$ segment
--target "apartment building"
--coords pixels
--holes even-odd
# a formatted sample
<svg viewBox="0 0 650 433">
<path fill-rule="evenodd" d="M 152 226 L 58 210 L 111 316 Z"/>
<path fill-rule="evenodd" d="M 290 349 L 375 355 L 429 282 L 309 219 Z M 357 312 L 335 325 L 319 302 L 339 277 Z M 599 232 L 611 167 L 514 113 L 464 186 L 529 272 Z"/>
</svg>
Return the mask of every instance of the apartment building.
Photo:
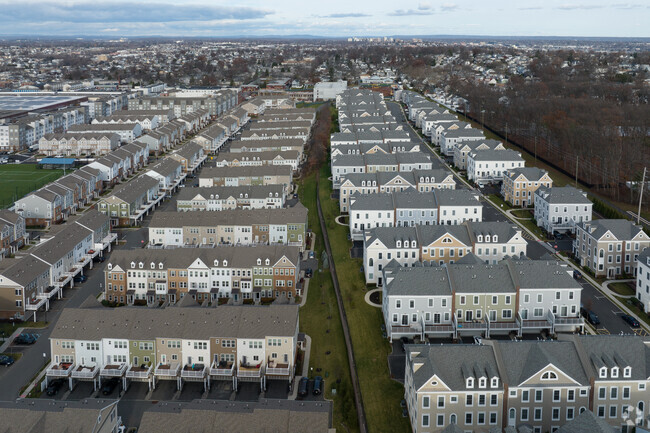
<svg viewBox="0 0 650 433">
<path fill-rule="evenodd" d="M 549 187 L 551 188 L 539 187 L 534 194 L 534 214 L 537 225 L 545 230 L 549 233 L 565 231 L 575 232 L 576 227 L 579 223 L 592 221 L 592 213 L 593 203 L 587 198 L 587 194 L 571 186 L 563 187 Z"/>
<path fill-rule="evenodd" d="M 273 166 L 251 167 L 225 167 L 221 168 L 213 167 L 205 167 L 201 172 L 199 176 L 199 187 L 228 186 L 270 185 L 278 184 L 283 185 L 288 194 L 292 187 L 292 168 L 286 165 Z"/>
<path fill-rule="evenodd" d="M 339 196 L 339 204 L 341 212 L 348 212 L 350 196 L 359 195 L 404 191 L 411 188 L 421 192 L 429 192 L 435 189 L 456 189 L 456 183 L 452 173 L 443 169 L 432 169 L 430 170 L 414 170 L 410 172 L 384 172 L 348 174 L 341 181 Z"/>
<path fill-rule="evenodd" d="M 93 124 L 73 125 L 68 129 L 68 133 L 73 134 L 86 134 L 90 133 L 97 134 L 118 134 L 121 142 L 128 143 L 133 141 L 142 135 L 142 127 L 136 123 L 109 123 L 105 124 Z"/>
<path fill-rule="evenodd" d="M 440 168 L 438 163 L 435 167 L 429 155 L 422 152 L 413 152 L 411 153 L 381 154 L 380 153 L 361 155 L 340 155 L 332 160 L 333 189 L 339 189 L 342 180 L 347 174 L 362 173 L 387 172 L 409 172 L 415 170 L 429 170 L 434 168 Z"/>
<path fill-rule="evenodd" d="M 507 171 L 503 178 L 501 193 L 505 201 L 515 206 L 528 207 L 534 204 L 534 195 L 536 190 L 541 187 L 548 188 L 552 188 L 553 182 L 547 171 L 534 167 L 523 167 L 521 168 L 514 168 Z"/>
<path fill-rule="evenodd" d="M 273 246 L 237 246 L 225 248 L 212 248 L 196 250 L 194 254 L 179 254 L 179 250 L 169 249 L 147 249 L 140 252 L 123 250 L 112 255 L 105 270 L 105 300 L 122 304 L 156 305 L 162 302 L 176 303 L 189 294 L 192 300 L 199 303 L 215 301 L 219 298 L 232 298 L 236 301 L 250 299 L 258 302 L 263 299 L 286 298 L 294 298 L 301 295 L 302 288 L 299 284 L 300 264 L 300 252 L 298 247 L 275 245 Z"/>
<path fill-rule="evenodd" d="M 402 266 L 408 267 L 421 262 L 433 265 L 442 265 L 446 263 L 455 263 L 472 252 L 481 262 L 496 263 L 506 257 L 521 257 L 526 254 L 527 244 L 519 228 L 507 223 L 483 222 L 467 222 L 460 225 L 438 225 L 406 227 L 382 227 L 366 230 L 364 237 L 364 270 L 367 284 L 383 285 L 382 270 L 393 260 Z"/>
<path fill-rule="evenodd" d="M 225 305 L 214 308 L 182 307 L 145 309 L 130 307 L 104 309 L 100 304 L 86 303 L 82 308 L 64 309 L 50 336 L 50 363 L 46 371 L 46 380 L 57 378 L 68 379 L 71 390 L 77 381 L 91 381 L 96 389 L 103 380 L 113 377 L 119 378 L 125 388 L 134 380 L 148 382 L 151 389 L 161 380 L 175 380 L 178 390 L 187 381 L 203 383 L 206 391 L 213 380 L 229 380 L 237 389 L 237 383 L 244 381 L 260 382 L 260 388 L 265 389 L 267 380 L 293 381 L 297 353 L 298 325 L 298 305 L 243 306 Z"/>
<path fill-rule="evenodd" d="M 39 152 L 47 156 L 100 156 L 105 155 L 119 147 L 120 143 L 120 136 L 115 133 L 82 133 L 55 133 L 44 135 L 39 141 Z"/>
<path fill-rule="evenodd" d="M 245 186 L 237 187 L 223 186 L 219 187 L 189 188 L 181 189 L 177 197 L 177 209 L 179 212 L 188 211 L 218 211 L 234 209 L 268 209 L 272 208 L 277 209 L 284 207 L 286 195 L 282 185 L 256 185 L 254 186 Z"/>
<path fill-rule="evenodd" d="M 642 226 L 636 225 L 631 221 L 623 219 L 600 219 L 593 221 L 578 223 L 575 230 L 576 236 L 573 247 L 574 255 L 581 265 L 589 268 L 598 277 L 616 278 L 624 274 L 632 276 L 637 276 L 637 264 L 639 255 L 642 251 L 650 246 L 650 237 L 644 231 Z"/>
<path fill-rule="evenodd" d="M 354 195 L 349 198 L 350 214 L 349 227 L 352 240 L 362 240 L 364 236 L 364 231 L 377 227 L 391 227 L 442 224 L 458 224 L 468 221 L 482 221 L 482 205 L 475 194 L 468 190 L 434 190 L 430 192 L 424 192 L 408 189 L 409 190 L 384 193 Z"/>
<path fill-rule="evenodd" d="M 636 279 L 636 296 L 643 306 L 644 311 L 650 311 L 650 248 L 645 248 L 639 255 L 637 259 L 637 270 L 638 268 Z"/>
<path fill-rule="evenodd" d="M 296 139 L 300 139 L 306 142 L 309 137 L 311 129 L 310 127 L 304 127 L 302 128 L 295 128 L 278 130 L 274 129 L 269 130 L 265 129 L 255 130 L 246 130 L 242 132 L 240 138 L 242 141 L 255 140 L 273 140 Z"/>
<path fill-rule="evenodd" d="M 509 149 L 505 150 L 476 150 L 469 153 L 467 157 L 467 173 L 468 179 L 480 185 L 495 182 L 501 182 L 509 170 L 525 167 L 525 163 L 520 153 Z"/>
<path fill-rule="evenodd" d="M 237 153 L 224 152 L 215 157 L 217 167 L 253 166 L 256 167 L 267 165 L 289 165 L 294 171 L 298 169 L 302 161 L 302 152 L 294 150 L 288 150 L 286 151 L 243 152 Z"/>
<path fill-rule="evenodd" d="M 467 170 L 467 156 L 473 152 L 483 150 L 505 150 L 503 143 L 497 140 L 489 139 L 473 141 L 459 141 L 454 148 L 453 164 L 460 170 Z"/>
<path fill-rule="evenodd" d="M 306 240 L 307 220 L 307 209 L 300 203 L 293 207 L 284 209 L 246 209 L 224 210 L 217 212 L 156 212 L 149 225 L 149 240 L 152 245 L 169 246 L 212 245 L 219 245 L 282 244 L 299 247 L 304 250 Z"/>
</svg>

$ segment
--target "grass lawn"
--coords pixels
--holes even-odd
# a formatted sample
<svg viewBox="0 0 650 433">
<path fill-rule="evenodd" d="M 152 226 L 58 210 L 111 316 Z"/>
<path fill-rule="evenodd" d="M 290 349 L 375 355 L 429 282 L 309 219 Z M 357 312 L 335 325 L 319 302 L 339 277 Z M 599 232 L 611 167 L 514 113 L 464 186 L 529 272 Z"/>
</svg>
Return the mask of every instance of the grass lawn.
<svg viewBox="0 0 650 433">
<path fill-rule="evenodd" d="M 549 240 L 548 238 L 542 229 L 538 226 L 537 227 L 536 223 L 531 219 L 527 220 L 516 220 L 520 223 L 527 228 L 532 232 L 537 235 L 540 239 L 545 240 Z"/>
<path fill-rule="evenodd" d="M 513 208 L 499 196 L 495 194 L 491 194 L 487 196 L 490 200 L 503 210 L 505 211 Z"/>
<path fill-rule="evenodd" d="M 0 208 L 4 208 L 9 206 L 17 200 L 30 192 L 41 187 L 46 184 L 53 181 L 62 176 L 64 171 L 59 169 L 41 169 L 37 164 L 7 164 L 0 166 L 0 196 Z"/>
<path fill-rule="evenodd" d="M 320 375 L 325 378 L 326 389 L 325 398 L 334 400 L 333 427 L 340 431 L 358 432 L 358 425 L 346 348 L 338 307 L 329 269 L 322 270 L 314 269 L 314 274 L 309 284 L 306 304 L 300 310 L 300 330 L 310 336 L 312 341 L 309 365 L 314 369 L 310 376 Z M 316 198 L 316 177 L 313 173 L 303 181 L 299 189 L 300 200 L 309 210 L 308 216 L 310 228 L 314 234 L 316 257 L 320 258 L 324 247 L 317 211 Z M 336 395 L 332 394 L 332 388 L 336 389 Z M 322 372 L 316 372 L 316 368 L 321 368 Z"/>
<path fill-rule="evenodd" d="M 4 321 L 0 323 L 0 340 L 4 332 L 5 338 L 9 338 L 16 328 L 22 327 L 25 328 L 44 328 L 50 323 L 40 321 L 34 322 L 32 321 L 20 322 L 16 321 L 15 326 L 10 323 L 10 322 Z"/>
<path fill-rule="evenodd" d="M 628 283 L 622 282 L 617 282 L 615 283 L 610 283 L 608 286 L 610 289 L 620 295 L 626 296 L 629 295 L 635 295 L 636 291 L 635 290 L 635 286 Z"/>
<path fill-rule="evenodd" d="M 18 352 L 16 353 L 4 353 L 0 354 L 1 355 L 7 356 L 12 358 L 15 360 L 13 361 L 18 361 L 23 355 L 23 353 Z"/>
<path fill-rule="evenodd" d="M 401 416 L 401 409 L 399 405 L 404 393 L 403 385 L 391 379 L 387 362 L 387 357 L 391 349 L 387 340 L 382 337 L 380 327 L 383 322 L 380 308 L 372 307 L 365 302 L 364 297 L 367 290 L 364 275 L 361 271 L 362 259 L 351 259 L 349 253 L 350 243 L 347 239 L 347 227 L 338 225 L 334 220 L 339 214 L 338 203 L 330 198 L 331 192 L 331 184 L 327 179 L 330 175 L 329 166 L 323 166 L 320 175 L 320 193 L 321 204 L 328 231 L 344 304 L 349 326 L 368 427 L 369 432 L 389 431 L 394 432 L 411 432 L 409 420 Z"/>
<path fill-rule="evenodd" d="M 513 210 L 511 213 L 515 216 L 519 218 L 527 218 L 532 219 L 533 217 L 532 211 L 520 209 L 518 210 Z"/>
</svg>

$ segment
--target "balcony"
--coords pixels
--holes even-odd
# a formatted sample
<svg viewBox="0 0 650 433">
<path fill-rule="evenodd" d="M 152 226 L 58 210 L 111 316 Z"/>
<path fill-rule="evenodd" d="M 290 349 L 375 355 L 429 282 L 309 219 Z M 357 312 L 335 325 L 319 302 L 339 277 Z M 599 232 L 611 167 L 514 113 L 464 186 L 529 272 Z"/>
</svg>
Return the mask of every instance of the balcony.
<svg viewBox="0 0 650 433">
<path fill-rule="evenodd" d="M 100 376 L 107 377 L 122 377 L 126 371 L 128 366 L 126 363 L 121 363 L 119 364 L 110 364 L 106 365 L 102 368 L 100 372 Z"/>
<path fill-rule="evenodd" d="M 212 376 L 224 376 L 229 377 L 233 376 L 234 372 L 234 362 L 222 361 L 217 363 L 216 361 L 211 365 L 209 374 Z"/>
<path fill-rule="evenodd" d="M 411 326 L 407 325 L 401 326 L 393 325 L 395 326 L 391 326 L 391 334 L 410 335 L 410 334 L 414 335 L 418 335 L 421 334 L 421 328 L 418 326 Z"/>
<path fill-rule="evenodd" d="M 425 334 L 447 333 L 452 333 L 454 329 L 452 325 L 450 324 L 444 325 L 446 324 L 435 324 L 431 325 L 425 325 Z"/>
<path fill-rule="evenodd" d="M 262 376 L 263 367 L 262 363 L 254 365 L 246 365 L 242 363 L 238 368 L 237 372 L 237 376 L 240 377 L 258 378 Z"/>
<path fill-rule="evenodd" d="M 180 368 L 180 363 L 173 363 L 171 364 L 160 364 L 155 368 L 154 375 L 158 377 L 169 378 L 174 378 L 178 377 L 179 372 Z"/>
<path fill-rule="evenodd" d="M 72 371 L 75 367 L 75 363 L 62 363 L 56 364 L 52 363 L 45 372 L 48 377 L 69 377 Z"/>
<path fill-rule="evenodd" d="M 181 371 L 181 377 L 185 379 L 201 379 L 205 377 L 207 371 L 207 367 L 203 364 L 186 364 Z"/>
<path fill-rule="evenodd" d="M 78 365 L 72 372 L 71 377 L 78 379 L 94 379 L 97 375 L 99 371 L 99 365 L 89 366 Z"/>
<path fill-rule="evenodd" d="M 126 377 L 132 379 L 148 379 L 150 376 L 154 365 L 149 365 L 144 367 L 135 365 L 130 365 L 126 373 Z"/>
<path fill-rule="evenodd" d="M 274 361 L 270 361 L 266 368 L 266 375 L 277 376 L 290 376 L 290 369 L 289 364 L 283 363 L 278 363 Z"/>
</svg>

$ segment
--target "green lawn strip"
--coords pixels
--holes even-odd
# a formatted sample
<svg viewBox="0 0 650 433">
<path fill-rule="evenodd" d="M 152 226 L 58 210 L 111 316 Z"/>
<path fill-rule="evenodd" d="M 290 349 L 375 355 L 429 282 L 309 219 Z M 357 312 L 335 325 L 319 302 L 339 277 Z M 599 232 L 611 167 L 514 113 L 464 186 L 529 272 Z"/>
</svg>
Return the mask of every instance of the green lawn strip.
<svg viewBox="0 0 650 433">
<path fill-rule="evenodd" d="M 350 243 L 347 239 L 347 227 L 338 225 L 334 220 L 339 213 L 338 203 L 331 199 L 331 183 L 327 179 L 330 175 L 329 167 L 323 167 L 321 171 L 320 196 L 323 215 L 326 221 L 327 228 L 349 326 L 368 427 L 369 432 L 389 431 L 394 432 L 411 432 L 409 421 L 402 417 L 399 404 L 404 394 L 404 387 L 391 379 L 386 358 L 390 352 L 390 344 L 382 337 L 380 327 L 383 321 L 380 309 L 372 307 L 365 302 L 364 297 L 367 290 L 364 275 L 360 270 L 362 263 L 362 259 L 351 259 L 349 253 Z"/>
<path fill-rule="evenodd" d="M 615 296 L 616 300 L 617 299 L 636 315 L 639 318 L 644 321 L 646 325 L 650 326 L 650 317 L 641 309 L 641 305 L 639 300 L 635 298 L 626 298 L 619 296 Z"/>
<path fill-rule="evenodd" d="M 18 361 L 23 355 L 21 352 L 18 352 L 14 353 L 1 353 L 0 355 L 2 355 L 10 357 L 14 359 L 14 361 Z"/>
<path fill-rule="evenodd" d="M 358 426 L 353 389 L 350 374 L 345 341 L 335 294 L 330 273 L 325 269 L 320 273 L 318 269 L 314 269 L 314 274 L 309 284 L 306 304 L 300 310 L 300 330 L 311 337 L 312 343 L 310 358 L 310 366 L 314 368 L 310 376 L 320 375 L 325 377 L 326 389 L 325 397 L 334 401 L 333 421 L 333 427 L 340 431 L 358 432 Z M 314 173 L 303 181 L 299 189 L 299 194 L 301 201 L 309 210 L 308 216 L 309 226 L 314 235 L 316 256 L 320 259 L 324 246 L 319 221 L 316 202 L 316 177 Z M 336 395 L 332 394 L 332 388 L 336 389 Z M 322 372 L 316 372 L 316 368 L 321 368 Z M 339 378 L 341 383 L 336 383 Z"/>
<path fill-rule="evenodd" d="M 536 225 L 535 221 L 530 219 L 528 220 L 517 220 L 519 223 L 528 229 L 540 238 L 540 239 L 545 240 L 549 240 L 545 233 L 540 227 Z"/>
<path fill-rule="evenodd" d="M 517 210 L 513 210 L 511 213 L 518 218 L 527 218 L 531 219 L 534 217 L 533 216 L 532 212 L 528 210 L 519 209 Z"/>
<path fill-rule="evenodd" d="M 512 207 L 499 196 L 495 194 L 491 194 L 487 196 L 489 199 L 503 210 L 505 211 L 508 210 L 513 209 Z"/>
<path fill-rule="evenodd" d="M 9 338 L 14 331 L 19 327 L 28 328 L 35 328 L 35 329 L 48 327 L 49 323 L 40 321 L 35 322 L 31 321 L 21 322 L 16 321 L 14 326 L 9 322 L 4 321 L 0 323 L 0 339 L 1 339 L 4 331 L 5 338 Z"/>
<path fill-rule="evenodd" d="M 63 175 L 64 171 L 59 169 L 42 169 L 38 166 L 33 164 L 7 164 L 0 167 L 0 184 L 3 186 L 0 189 L 0 207 L 7 207 L 14 203 L 14 201 L 52 181 L 56 180 Z"/>
<path fill-rule="evenodd" d="M 608 286 L 611 290 L 622 296 L 635 295 L 636 292 L 634 288 L 629 285 L 628 283 L 622 282 L 616 282 L 614 283 L 610 283 Z"/>
</svg>

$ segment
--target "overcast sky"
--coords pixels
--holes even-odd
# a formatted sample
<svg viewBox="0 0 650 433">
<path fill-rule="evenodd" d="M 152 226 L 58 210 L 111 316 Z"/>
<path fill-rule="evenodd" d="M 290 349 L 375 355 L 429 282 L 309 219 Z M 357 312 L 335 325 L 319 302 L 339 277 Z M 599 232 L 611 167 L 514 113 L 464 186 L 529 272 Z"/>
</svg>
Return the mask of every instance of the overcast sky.
<svg viewBox="0 0 650 433">
<path fill-rule="evenodd" d="M 47 35 L 143 36 L 150 35 L 177 36 L 251 36 L 304 34 L 326 36 L 452 35 L 650 37 L 650 1 L 638 0 L 628 3 L 600 0 L 578 0 L 574 2 L 562 0 L 471 0 L 426 1 L 346 0 L 230 0 L 80 0 L 0 0 L 0 34 Z"/>
</svg>

